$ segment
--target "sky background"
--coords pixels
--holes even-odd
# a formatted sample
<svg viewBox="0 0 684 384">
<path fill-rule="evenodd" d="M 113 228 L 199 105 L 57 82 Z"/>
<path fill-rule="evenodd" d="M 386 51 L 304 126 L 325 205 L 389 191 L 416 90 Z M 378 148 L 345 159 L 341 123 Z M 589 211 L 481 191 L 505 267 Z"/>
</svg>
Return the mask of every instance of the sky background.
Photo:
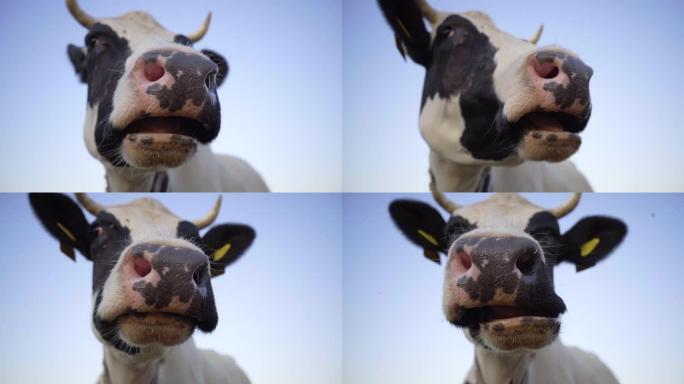
<svg viewBox="0 0 684 384">
<path fill-rule="evenodd" d="M 684 196 L 660 194 L 585 194 L 576 210 L 560 221 L 561 231 L 569 230 L 581 217 L 599 214 L 622 218 L 630 228 L 626 239 L 614 253 L 596 267 L 577 273 L 571 264 L 559 265 L 555 271 L 556 291 L 566 303 L 568 310 L 562 317 L 561 337 L 563 342 L 596 353 L 613 371 L 621 383 L 684 383 L 684 336 L 682 330 L 684 282 L 682 278 L 681 225 L 684 218 Z M 360 384 L 461 383 L 474 358 L 474 348 L 461 331 L 452 326 L 445 320 L 441 309 L 443 268 L 424 258 L 421 250 L 405 239 L 390 219 L 387 205 L 396 198 L 418 199 L 433 204 L 432 198 L 426 194 L 345 194 L 344 199 L 344 383 Z M 568 194 L 524 194 L 533 203 L 546 207 L 555 207 L 568 198 Z M 451 199 L 461 204 L 468 204 L 485 199 L 483 194 L 449 194 Z"/>
<path fill-rule="evenodd" d="M 596 191 L 684 191 L 684 129 L 681 116 L 684 77 L 680 76 L 683 54 L 684 28 L 680 18 L 684 13 L 684 2 L 679 0 L 645 1 L 606 1 L 578 0 L 568 4 L 537 0 L 501 1 L 430 0 L 436 9 L 455 12 L 478 10 L 488 13 L 500 29 L 520 38 L 531 37 L 542 22 L 546 26 L 538 46 L 558 44 L 574 51 L 595 70 L 590 86 L 593 106 L 592 117 L 584 133 L 582 147 L 572 158 Z M 394 37 L 374 0 L 344 0 L 343 64 L 344 86 L 344 183 L 346 191 L 428 191 L 428 147 L 419 134 L 418 119 L 424 69 L 410 60 L 404 62 L 395 47 Z"/>
<path fill-rule="evenodd" d="M 223 196 L 223 207 L 216 223 L 234 222 L 248 224 L 256 230 L 257 237 L 250 249 L 221 276 L 212 281 L 220 323 L 212 334 L 195 333 L 196 345 L 232 355 L 254 383 L 310 384 L 341 383 L 342 361 L 341 199 L 339 194 L 232 194 Z M 75 263 L 61 253 L 57 242 L 44 231 L 30 210 L 27 196 L 23 194 L 0 194 L 0 243 L 4 246 L 0 276 L 0 339 L 3 345 L 0 355 L 0 383 L 94 383 L 102 368 L 102 346 L 91 331 L 91 263 L 79 254 Z M 202 216 L 214 206 L 215 194 L 166 194 L 157 198 L 179 216 L 191 220 Z M 92 195 L 95 200 L 105 205 L 125 203 L 140 195 Z"/>
<path fill-rule="evenodd" d="M 197 29 L 210 10 L 214 14 L 208 34 L 196 45 L 197 49 L 209 48 L 223 54 L 229 62 L 230 75 L 218 91 L 222 109 L 222 130 L 212 146 L 215 152 L 237 155 L 251 163 L 273 191 L 340 191 L 342 187 L 342 153 L 341 2 L 336 0 L 299 0 L 292 2 L 269 0 L 193 1 L 190 7 L 187 0 L 122 0 L 113 2 L 80 0 L 82 8 L 95 17 L 116 16 L 132 10 L 147 10 L 165 27 L 174 32 L 189 33 Z M 63 1 L 34 0 L 30 1 L 6 0 L 0 6 L 0 51 L 5 53 L 1 62 L 0 112 L 4 138 L 0 143 L 0 191 L 105 191 L 104 167 L 87 153 L 83 138 L 87 86 L 79 82 L 67 57 L 66 48 L 69 43 L 82 45 L 86 32 L 69 14 Z"/>
</svg>

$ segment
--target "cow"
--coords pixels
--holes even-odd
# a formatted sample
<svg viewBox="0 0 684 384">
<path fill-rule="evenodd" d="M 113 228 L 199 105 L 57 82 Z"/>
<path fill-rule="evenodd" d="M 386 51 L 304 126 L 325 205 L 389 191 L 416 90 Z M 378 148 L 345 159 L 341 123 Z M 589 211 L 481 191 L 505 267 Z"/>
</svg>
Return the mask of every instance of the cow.
<svg viewBox="0 0 684 384">
<path fill-rule="evenodd" d="M 627 232 L 627 226 L 619 219 L 602 216 L 584 217 L 565 233 L 561 234 L 558 220 L 572 211 L 578 204 L 580 196 L 577 192 L 564 205 L 551 209 L 544 209 L 515 194 L 496 194 L 482 202 L 467 206 L 459 206 L 438 191 L 432 182 L 431 187 L 435 200 L 450 215 L 447 222 L 431 204 L 410 200 L 394 200 L 388 208 L 394 223 L 409 240 L 423 249 L 424 257 L 440 265 L 440 254 L 446 255 L 443 289 L 443 311 L 447 320 L 456 327 L 462 328 L 467 339 L 475 345 L 475 360 L 464 381 L 471 384 L 524 383 L 618 383 L 613 374 L 594 354 L 563 345 L 558 337 L 561 324 L 559 316 L 566 311 L 565 303 L 554 291 L 553 268 L 561 262 L 574 263 L 578 272 L 591 267 L 605 258 L 621 243 Z"/>
<path fill-rule="evenodd" d="M 188 35 L 176 34 L 165 29 L 149 14 L 141 11 L 129 12 L 117 17 L 95 18 L 81 9 L 76 0 L 65 0 L 72 17 L 88 30 L 83 48 L 69 43 L 67 50 L 68 56 L 81 82 L 88 84 L 84 139 L 89 153 L 104 165 L 108 191 L 120 192 L 199 191 L 269 191 L 259 174 L 246 162 L 234 156 L 214 154 L 209 145 L 219 134 L 221 119 L 217 89 L 226 79 L 229 69 L 226 59 L 216 52 L 206 49 L 198 51 L 192 47 L 207 33 L 211 18 L 211 12 L 197 31 Z"/>
<path fill-rule="evenodd" d="M 75 249 L 93 264 L 92 293 L 92 328 L 97 338 L 104 345 L 103 370 L 98 383 L 226 383 L 249 384 L 248 378 L 232 358 L 209 350 L 197 349 L 191 336 L 195 329 L 209 333 L 216 328 L 218 320 L 211 280 L 219 276 L 249 248 L 255 237 L 255 232 L 250 226 L 239 224 L 216 224 L 201 237 L 198 231 L 211 225 L 218 215 L 221 201 L 219 196 L 212 212 L 197 220 L 189 222 L 175 215 L 157 200 L 144 198 L 120 205 L 104 207 L 85 194 L 77 194 L 77 201 L 96 218 L 90 224 L 75 201 L 64 194 L 29 194 L 32 209 L 46 231 L 59 242 L 61 251 L 75 262 Z"/>
<path fill-rule="evenodd" d="M 430 148 L 429 169 L 440 191 L 489 191 L 512 192 L 551 191 L 573 192 L 592 191 L 587 179 L 567 159 L 579 149 L 581 142 L 579 134 L 587 125 L 592 111 L 588 85 L 593 71 L 571 51 L 555 46 L 536 48 L 544 26 L 529 40 L 520 39 L 498 29 L 489 16 L 481 12 L 450 13 L 437 11 L 424 0 L 378 0 L 379 5 L 395 36 L 396 46 L 403 57 L 408 56 L 426 70 L 420 108 L 419 125 L 420 133 Z"/>
</svg>

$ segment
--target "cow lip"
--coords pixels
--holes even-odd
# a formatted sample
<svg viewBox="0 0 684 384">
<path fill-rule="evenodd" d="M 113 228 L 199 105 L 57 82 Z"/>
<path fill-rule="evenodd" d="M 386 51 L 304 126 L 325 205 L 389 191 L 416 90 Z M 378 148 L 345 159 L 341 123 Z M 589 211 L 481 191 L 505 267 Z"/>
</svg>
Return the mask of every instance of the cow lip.
<svg viewBox="0 0 684 384">
<path fill-rule="evenodd" d="M 193 324 L 199 321 L 198 319 L 189 316 L 176 313 L 168 312 L 143 312 L 134 310 L 130 310 L 117 316 L 113 322 L 116 322 L 128 316 L 140 319 L 144 319 L 150 315 L 154 315 L 177 319 Z"/>
<path fill-rule="evenodd" d="M 522 125 L 528 134 L 534 131 L 557 132 L 566 132 L 570 134 L 577 134 L 583 130 L 586 125 L 587 120 L 571 114 L 560 112 L 533 111 L 524 115 L 518 122 Z"/>
<path fill-rule="evenodd" d="M 461 308 L 462 314 L 455 325 L 471 328 L 476 328 L 483 324 L 490 323 L 496 321 L 521 317 L 532 317 L 557 318 L 561 314 L 545 309 L 535 309 L 519 306 L 512 306 L 495 305 L 469 308 Z"/>
<path fill-rule="evenodd" d="M 206 130 L 206 126 L 198 120 L 185 117 L 173 116 L 165 116 L 163 117 L 144 117 L 134 121 L 123 130 L 124 135 L 145 134 L 172 134 L 185 136 L 197 139 L 201 131 Z"/>
</svg>

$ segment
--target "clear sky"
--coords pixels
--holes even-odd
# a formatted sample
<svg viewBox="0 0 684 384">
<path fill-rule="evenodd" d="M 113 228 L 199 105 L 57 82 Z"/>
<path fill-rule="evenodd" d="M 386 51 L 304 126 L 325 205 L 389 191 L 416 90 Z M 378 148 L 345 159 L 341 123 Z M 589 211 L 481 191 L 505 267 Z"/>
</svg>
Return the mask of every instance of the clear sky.
<svg viewBox="0 0 684 384">
<path fill-rule="evenodd" d="M 196 333 L 195 339 L 198 346 L 233 355 L 255 383 L 306 384 L 341 383 L 342 361 L 342 345 L 341 198 L 339 194 L 232 194 L 223 196 L 223 207 L 216 223 L 232 222 L 250 224 L 256 231 L 257 237 L 251 248 L 221 276 L 212 281 L 220 320 L 217 329 L 210 335 Z M 0 339 L 2 343 L 0 354 L 0 383 L 93 383 L 102 369 L 102 347 L 91 331 L 91 263 L 79 254 L 76 264 L 60 253 L 58 245 L 41 227 L 30 211 L 27 196 L 22 194 L 0 194 L 0 242 L 4 247 L 0 275 Z M 215 194 L 166 194 L 157 198 L 179 216 L 193 220 L 204 215 L 214 203 Z M 104 205 L 125 203 L 140 195 L 93 195 Z"/>
<path fill-rule="evenodd" d="M 684 13 L 684 2 L 679 0 L 645 1 L 607 1 L 581 0 L 560 3 L 540 0 L 499 1 L 450 0 L 430 0 L 436 9 L 456 12 L 480 10 L 488 13 L 500 29 L 523 38 L 531 37 L 541 23 L 546 24 L 539 46 L 558 44 L 577 52 L 594 70 L 591 86 L 593 109 L 589 124 L 583 135 L 583 145 L 573 159 L 596 191 L 684 191 L 684 129 L 681 116 L 684 77 L 680 76 L 683 54 L 684 28 L 680 18 Z M 409 60 L 404 62 L 395 47 L 394 38 L 374 0 L 344 0 L 343 64 L 344 82 L 344 184 L 347 191 L 428 191 L 428 147 L 421 137 L 417 126 L 424 70 Z"/>
<path fill-rule="evenodd" d="M 108 1 L 80 0 L 82 8 L 96 17 L 113 16 L 139 9 L 149 11 L 166 29 L 187 34 L 197 29 L 209 11 L 213 11 L 213 19 L 207 35 L 195 46 L 199 49 L 210 48 L 224 55 L 230 64 L 230 76 L 219 89 L 222 112 L 222 130 L 212 146 L 215 152 L 234 154 L 247 160 L 260 172 L 273 191 L 340 191 L 342 187 L 341 125 L 342 121 L 341 35 L 342 5 L 339 0 L 241 0 L 219 1 L 200 0 Z M 0 191 L 105 191 L 104 168 L 86 152 L 82 137 L 86 103 L 86 85 L 80 84 L 66 55 L 66 46 L 70 43 L 82 45 L 86 31 L 69 14 L 62 0 L 5 0 L 0 7 L 0 40 L 2 84 L 0 88 L 0 109 L 3 137 L 0 144 Z"/>
<path fill-rule="evenodd" d="M 630 229 L 624 242 L 610 257 L 591 269 L 578 273 L 569 264 L 555 267 L 556 290 L 569 309 L 562 317 L 561 338 L 566 345 L 574 345 L 595 353 L 612 369 L 621 383 L 684 383 L 684 335 L 681 329 L 681 320 L 684 316 L 682 301 L 684 290 L 681 244 L 681 225 L 684 218 L 684 197 L 680 195 L 652 194 L 585 194 L 576 210 L 560 222 L 561 230 L 566 231 L 582 217 L 599 214 L 622 218 Z M 358 384 L 460 383 L 473 361 L 474 348 L 461 331 L 450 325 L 443 317 L 441 306 L 443 268 L 425 259 L 420 249 L 405 239 L 390 219 L 387 205 L 396 198 L 410 198 L 432 203 L 432 198 L 426 194 L 346 194 L 344 200 L 344 382 Z M 567 198 L 567 194 L 526 195 L 532 202 L 545 207 L 555 207 Z M 462 205 L 485 199 L 483 194 L 450 194 L 450 198 Z"/>
</svg>

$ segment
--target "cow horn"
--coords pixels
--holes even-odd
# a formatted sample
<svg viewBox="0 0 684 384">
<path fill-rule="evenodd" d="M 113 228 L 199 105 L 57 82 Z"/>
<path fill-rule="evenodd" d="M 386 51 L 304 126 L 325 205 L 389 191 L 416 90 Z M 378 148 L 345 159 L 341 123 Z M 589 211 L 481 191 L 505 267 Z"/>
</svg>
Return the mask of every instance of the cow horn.
<svg viewBox="0 0 684 384">
<path fill-rule="evenodd" d="M 97 21 L 97 20 L 83 11 L 78 4 L 76 0 L 66 0 L 66 4 L 68 9 L 72 15 L 80 24 L 86 28 L 92 27 Z"/>
<path fill-rule="evenodd" d="M 542 23 L 534 35 L 534 36 L 527 40 L 529 42 L 536 45 L 540 38 L 544 29 L 544 25 Z"/>
<path fill-rule="evenodd" d="M 211 212 L 204 217 L 194 221 L 193 223 L 200 229 L 204 228 L 212 224 L 218 215 L 219 211 L 220 211 L 222 198 L 221 195 L 219 195 Z"/>
<path fill-rule="evenodd" d="M 104 210 L 104 207 L 90 198 L 87 194 L 83 193 L 75 193 L 76 198 L 81 205 L 89 212 L 95 216 Z"/>
<path fill-rule="evenodd" d="M 432 193 L 433 197 L 438 204 L 450 214 L 451 214 L 461 206 L 451 201 L 442 193 L 438 191 L 433 177 L 430 183 L 430 189 Z"/>
<path fill-rule="evenodd" d="M 431 24 L 435 24 L 437 20 L 437 11 L 428 4 L 427 0 L 417 0 L 417 4 L 423 15 Z"/>
<path fill-rule="evenodd" d="M 570 199 L 560 206 L 556 208 L 550 209 L 547 211 L 555 217 L 559 219 L 563 217 L 571 212 L 575 209 L 579 202 L 581 195 L 580 193 L 573 193 Z"/>
<path fill-rule="evenodd" d="M 203 23 L 197 31 L 191 34 L 187 35 L 188 39 L 194 43 L 202 39 L 208 30 L 210 23 L 212 15 L 212 14 L 213 13 L 209 12 Z"/>
</svg>

